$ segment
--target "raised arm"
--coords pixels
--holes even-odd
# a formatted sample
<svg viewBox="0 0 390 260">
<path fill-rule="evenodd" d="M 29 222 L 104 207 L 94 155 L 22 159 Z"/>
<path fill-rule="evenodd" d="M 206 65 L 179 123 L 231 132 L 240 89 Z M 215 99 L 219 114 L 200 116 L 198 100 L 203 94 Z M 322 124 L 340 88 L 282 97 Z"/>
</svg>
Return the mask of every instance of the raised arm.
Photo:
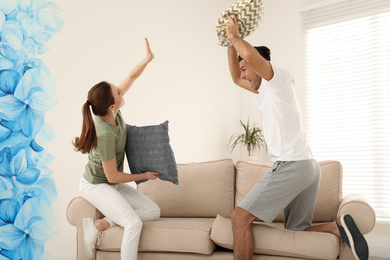
<svg viewBox="0 0 390 260">
<path fill-rule="evenodd" d="M 228 49 L 228 56 L 229 68 L 232 79 L 235 84 L 251 92 L 258 94 L 258 91 L 254 90 L 250 85 L 250 84 L 243 79 L 241 78 L 241 74 L 238 59 L 238 55 L 236 50 L 234 46 L 230 46 L 226 49 Z"/>
<path fill-rule="evenodd" d="M 154 59 L 154 55 L 151 50 L 149 44 L 148 40 L 149 39 L 145 38 L 146 50 L 147 54 L 145 58 L 134 67 L 129 74 L 122 82 L 118 87 L 122 90 L 124 95 L 127 92 L 133 84 L 136 79 L 140 76 L 146 67 L 149 63 L 151 61 Z"/>
<path fill-rule="evenodd" d="M 233 19 L 232 17 L 228 15 L 229 22 L 220 26 L 225 29 L 228 37 L 235 49 L 239 54 L 254 70 L 259 76 L 267 80 L 272 79 L 273 75 L 273 70 L 271 64 L 258 53 L 254 47 L 244 40 L 238 37 L 239 33 L 236 14 Z"/>
</svg>

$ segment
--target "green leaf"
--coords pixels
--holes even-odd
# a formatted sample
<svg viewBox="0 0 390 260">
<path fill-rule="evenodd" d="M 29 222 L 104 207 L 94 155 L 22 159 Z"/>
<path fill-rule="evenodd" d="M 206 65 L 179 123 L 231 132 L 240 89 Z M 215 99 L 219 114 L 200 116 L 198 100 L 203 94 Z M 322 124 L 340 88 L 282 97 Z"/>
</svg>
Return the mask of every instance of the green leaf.
<svg viewBox="0 0 390 260">
<path fill-rule="evenodd" d="M 236 133 L 232 135 L 229 141 L 229 145 L 231 146 L 231 152 L 234 150 L 237 145 L 241 144 L 241 146 L 245 146 L 248 151 L 249 156 L 250 152 L 255 150 L 258 149 L 260 150 L 263 145 L 267 149 L 266 144 L 264 140 L 263 134 L 261 129 L 254 124 L 252 128 L 250 127 L 250 123 L 248 118 L 246 125 L 240 119 L 240 123 L 244 130 L 242 134 L 240 134 Z"/>
</svg>

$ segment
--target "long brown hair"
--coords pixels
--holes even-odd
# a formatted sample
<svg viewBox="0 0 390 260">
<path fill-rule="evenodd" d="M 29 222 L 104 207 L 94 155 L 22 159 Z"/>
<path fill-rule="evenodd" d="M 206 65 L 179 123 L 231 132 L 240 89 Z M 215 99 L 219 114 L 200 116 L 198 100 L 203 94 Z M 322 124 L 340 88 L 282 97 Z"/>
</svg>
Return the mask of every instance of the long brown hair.
<svg viewBox="0 0 390 260">
<path fill-rule="evenodd" d="M 84 104 L 82 110 L 83 120 L 82 129 L 80 137 L 76 137 L 73 143 L 75 151 L 79 151 L 84 154 L 86 153 L 90 153 L 92 150 L 97 148 L 98 140 L 95 126 L 90 109 L 90 105 L 94 115 L 99 116 L 104 116 L 107 114 L 109 107 L 115 103 L 115 99 L 112 93 L 110 83 L 103 81 L 92 87 L 89 91 L 87 100 Z"/>
</svg>

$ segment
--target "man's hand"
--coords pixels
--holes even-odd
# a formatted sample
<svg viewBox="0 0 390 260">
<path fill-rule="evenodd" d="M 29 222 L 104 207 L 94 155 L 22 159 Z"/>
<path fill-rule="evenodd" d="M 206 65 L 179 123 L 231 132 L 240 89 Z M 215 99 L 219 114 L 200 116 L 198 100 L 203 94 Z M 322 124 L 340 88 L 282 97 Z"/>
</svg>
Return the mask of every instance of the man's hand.
<svg viewBox="0 0 390 260">
<path fill-rule="evenodd" d="M 239 36 L 239 30 L 237 22 L 237 16 L 235 13 L 233 18 L 228 14 L 226 14 L 227 17 L 229 21 L 228 22 L 221 25 L 221 28 L 225 29 L 227 34 L 228 39 L 232 41 L 232 39 L 236 37 L 238 38 Z"/>
</svg>

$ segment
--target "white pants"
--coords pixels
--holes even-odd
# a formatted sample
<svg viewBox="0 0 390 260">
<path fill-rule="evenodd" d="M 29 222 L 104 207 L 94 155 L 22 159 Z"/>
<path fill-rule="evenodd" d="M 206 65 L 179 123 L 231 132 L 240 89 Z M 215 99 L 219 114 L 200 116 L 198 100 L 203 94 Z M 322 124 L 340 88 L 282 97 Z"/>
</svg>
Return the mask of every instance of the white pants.
<svg viewBox="0 0 390 260">
<path fill-rule="evenodd" d="M 104 184 L 91 184 L 82 177 L 79 184 L 79 188 L 81 196 L 94 206 L 104 215 L 111 226 L 117 225 L 122 226 L 124 230 L 121 247 L 121 260 L 137 260 L 139 239 L 141 233 L 142 225 L 142 221 L 152 221 L 158 219 L 160 216 L 160 209 L 154 202 L 134 188 L 126 184 L 118 184 L 114 185 Z"/>
</svg>

